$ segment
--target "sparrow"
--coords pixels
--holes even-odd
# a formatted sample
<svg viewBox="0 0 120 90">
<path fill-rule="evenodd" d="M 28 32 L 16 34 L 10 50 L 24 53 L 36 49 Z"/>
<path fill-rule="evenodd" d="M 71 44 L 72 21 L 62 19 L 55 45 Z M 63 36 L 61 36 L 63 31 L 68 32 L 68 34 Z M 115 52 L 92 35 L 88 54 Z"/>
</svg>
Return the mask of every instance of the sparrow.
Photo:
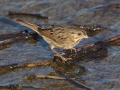
<svg viewBox="0 0 120 90">
<path fill-rule="evenodd" d="M 55 50 L 54 48 L 59 48 L 64 50 L 67 49 L 72 49 L 76 51 L 76 49 L 74 48 L 82 39 L 87 38 L 88 38 L 86 31 L 76 26 L 62 25 L 64 26 L 60 25 L 54 25 L 46 26 L 42 26 L 32 23 L 30 23 L 21 19 L 14 19 L 13 21 L 29 28 L 33 30 L 38 33 L 41 37 L 43 37 L 44 40 L 50 45 L 50 49 L 58 56 L 64 61 L 66 61 L 70 59 L 71 58 L 66 58 L 64 57 Z"/>
</svg>

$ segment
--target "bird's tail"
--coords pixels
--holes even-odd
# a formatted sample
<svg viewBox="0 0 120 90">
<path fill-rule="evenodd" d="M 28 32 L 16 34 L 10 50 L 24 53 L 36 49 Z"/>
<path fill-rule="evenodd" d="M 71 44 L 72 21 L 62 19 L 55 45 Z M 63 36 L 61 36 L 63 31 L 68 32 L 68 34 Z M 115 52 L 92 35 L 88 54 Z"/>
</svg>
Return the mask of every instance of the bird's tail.
<svg viewBox="0 0 120 90">
<path fill-rule="evenodd" d="M 40 26 L 37 25 L 33 23 L 30 23 L 21 19 L 14 19 L 13 21 L 20 24 L 25 26 L 33 30 L 39 34 L 40 35 L 41 35 L 40 30 L 39 32 Z"/>
</svg>

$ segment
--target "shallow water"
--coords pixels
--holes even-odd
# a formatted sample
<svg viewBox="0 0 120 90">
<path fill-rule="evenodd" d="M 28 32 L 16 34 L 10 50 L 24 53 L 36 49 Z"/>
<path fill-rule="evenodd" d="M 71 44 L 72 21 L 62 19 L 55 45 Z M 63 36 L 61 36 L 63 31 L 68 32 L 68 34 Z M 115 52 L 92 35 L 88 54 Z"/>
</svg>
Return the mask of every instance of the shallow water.
<svg viewBox="0 0 120 90">
<path fill-rule="evenodd" d="M 96 8 L 103 6 L 116 3 L 120 3 L 120 0 L 58 0 L 39 0 L 41 1 L 35 0 L 16 0 L 0 0 L 0 34 L 10 33 L 12 32 L 21 31 L 27 29 L 30 31 L 33 31 L 29 29 L 28 28 L 18 24 L 16 25 L 12 25 L 11 23 L 13 19 L 18 17 L 15 16 L 13 17 L 7 15 L 8 11 L 26 12 L 29 13 L 39 13 L 45 16 L 48 16 L 50 19 L 48 23 L 42 21 L 35 18 L 24 17 L 20 18 L 22 19 L 42 25 L 60 24 L 61 25 L 66 24 L 73 25 L 71 24 L 84 25 L 101 25 L 108 28 L 107 30 L 89 38 L 84 40 L 78 45 L 76 46 L 81 46 L 85 45 L 89 43 L 93 43 L 97 41 L 102 40 L 108 39 L 114 36 L 120 35 L 120 7 L 118 8 Z M 120 47 L 119 45 L 117 46 L 111 46 L 106 49 L 108 49 L 108 53 L 107 57 L 96 59 L 91 59 L 93 60 L 87 62 L 79 63 L 80 66 L 85 67 L 86 71 L 82 74 L 80 73 L 81 69 L 77 67 L 67 71 L 67 69 L 65 73 L 71 76 L 78 78 L 80 78 L 76 80 L 96 90 L 119 90 L 120 88 L 120 65 L 119 67 L 120 61 Z M 52 67 L 48 66 L 43 67 L 27 68 L 19 69 L 15 70 L 8 73 L 2 74 L 0 77 L 0 86 L 4 86 L 12 84 L 17 84 L 25 86 L 33 86 L 37 88 L 43 88 L 46 90 L 81 90 L 75 86 L 64 80 L 56 80 L 48 79 L 36 80 L 32 82 L 26 82 L 23 80 L 24 76 L 31 74 L 35 74 L 36 75 L 40 74 L 44 74 L 46 75 L 51 73 L 55 73 L 55 71 Z M 22 41 L 24 42 L 17 43 L 13 45 L 8 48 L 1 50 L 0 51 L 0 65 L 22 64 L 25 63 L 38 62 L 47 61 L 51 59 L 53 54 L 51 50 L 49 50 L 48 45 L 44 46 L 42 42 L 38 42 L 35 44 L 31 44 L 27 41 Z M 7 19 L 11 21 L 11 22 L 4 22 L 4 19 Z M 28 89 L 23 89 L 26 90 Z"/>
</svg>

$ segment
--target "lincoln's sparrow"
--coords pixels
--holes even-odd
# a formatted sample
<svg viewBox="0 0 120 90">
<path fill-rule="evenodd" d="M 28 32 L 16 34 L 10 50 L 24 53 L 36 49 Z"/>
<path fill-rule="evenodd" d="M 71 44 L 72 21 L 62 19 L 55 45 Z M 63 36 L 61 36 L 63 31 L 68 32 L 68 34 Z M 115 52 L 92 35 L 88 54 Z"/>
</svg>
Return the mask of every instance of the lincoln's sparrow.
<svg viewBox="0 0 120 90">
<path fill-rule="evenodd" d="M 74 45 L 75 46 L 84 38 L 88 38 L 88 37 L 85 31 L 76 26 L 58 26 L 60 25 L 52 26 L 40 26 L 33 23 L 30 23 L 20 19 L 14 19 L 14 21 L 25 26 L 30 28 L 35 31 L 41 36 L 42 36 L 44 40 L 50 44 L 50 49 L 59 56 L 62 60 L 66 61 L 69 59 L 62 56 L 55 50 L 54 49 L 54 48 L 69 49 L 74 49 Z"/>
</svg>

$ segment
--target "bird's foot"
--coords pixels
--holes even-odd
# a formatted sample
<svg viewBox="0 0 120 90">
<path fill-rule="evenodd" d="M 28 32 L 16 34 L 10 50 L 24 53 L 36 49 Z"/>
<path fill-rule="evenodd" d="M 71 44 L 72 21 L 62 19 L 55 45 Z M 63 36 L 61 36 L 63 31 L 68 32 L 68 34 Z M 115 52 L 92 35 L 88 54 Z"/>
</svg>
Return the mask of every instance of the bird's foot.
<svg viewBox="0 0 120 90">
<path fill-rule="evenodd" d="M 74 51 L 75 52 L 75 56 L 77 56 L 77 50 L 74 48 L 69 49 L 72 51 L 70 52 Z"/>
<path fill-rule="evenodd" d="M 73 59 L 71 58 L 66 58 L 60 55 L 56 54 L 55 56 L 59 57 L 63 62 L 69 61 Z"/>
</svg>

